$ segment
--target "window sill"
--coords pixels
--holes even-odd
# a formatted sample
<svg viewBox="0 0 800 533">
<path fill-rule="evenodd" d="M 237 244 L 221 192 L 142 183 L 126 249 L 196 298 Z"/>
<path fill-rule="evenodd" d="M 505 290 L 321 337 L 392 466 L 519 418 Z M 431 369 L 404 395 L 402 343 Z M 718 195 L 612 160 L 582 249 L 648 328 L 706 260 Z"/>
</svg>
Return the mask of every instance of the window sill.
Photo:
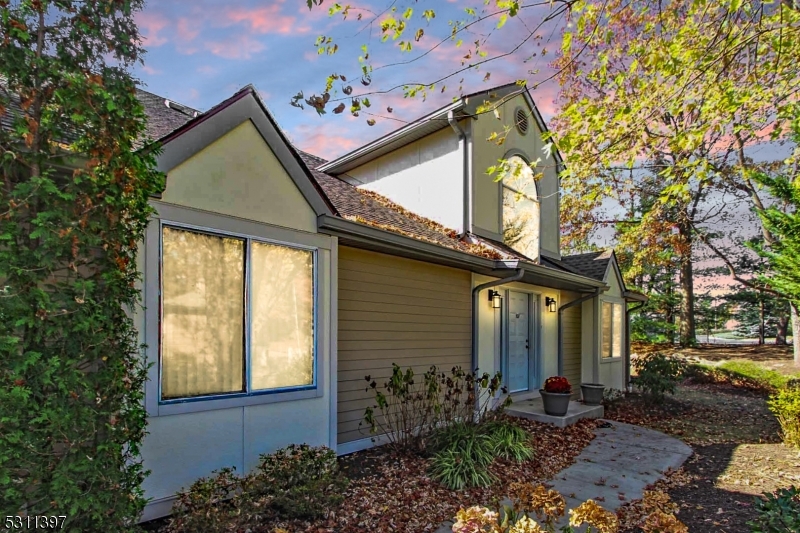
<svg viewBox="0 0 800 533">
<path fill-rule="evenodd" d="M 224 396 L 192 398 L 181 400 L 172 400 L 158 403 L 157 413 L 148 412 L 148 416 L 165 416 L 234 408 L 308 399 L 318 398 L 323 396 L 322 388 L 318 387 L 281 391 L 267 391 L 248 395 Z"/>
<path fill-rule="evenodd" d="M 621 356 L 617 357 L 612 357 L 602 358 L 601 356 L 600 362 L 601 364 L 606 363 L 610 363 L 621 362 L 625 359 Z"/>
</svg>

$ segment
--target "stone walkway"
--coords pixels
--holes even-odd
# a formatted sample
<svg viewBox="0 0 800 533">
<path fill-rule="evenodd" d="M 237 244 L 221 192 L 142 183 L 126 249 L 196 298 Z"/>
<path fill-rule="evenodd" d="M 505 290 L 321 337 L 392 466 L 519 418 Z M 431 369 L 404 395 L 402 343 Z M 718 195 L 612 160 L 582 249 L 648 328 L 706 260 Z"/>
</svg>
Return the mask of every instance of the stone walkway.
<svg viewBox="0 0 800 533">
<path fill-rule="evenodd" d="M 549 483 L 566 498 L 568 510 L 589 499 L 593 499 L 606 509 L 613 511 L 627 502 L 641 498 L 646 487 L 661 478 L 668 469 L 680 467 L 693 453 L 692 449 L 681 441 L 657 431 L 633 425 L 608 421 L 606 427 L 597 428 L 595 439 L 581 453 L 574 464 L 561 472 Z M 452 522 L 446 522 L 435 533 L 448 533 L 452 531 Z M 566 524 L 568 520 L 566 516 L 561 525 Z"/>
</svg>

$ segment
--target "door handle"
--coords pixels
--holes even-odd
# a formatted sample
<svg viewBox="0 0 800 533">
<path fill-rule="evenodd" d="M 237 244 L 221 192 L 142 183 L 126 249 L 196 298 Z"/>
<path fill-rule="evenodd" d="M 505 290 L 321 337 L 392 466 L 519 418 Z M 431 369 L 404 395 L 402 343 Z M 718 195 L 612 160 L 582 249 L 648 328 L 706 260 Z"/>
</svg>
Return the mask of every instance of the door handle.
<svg viewBox="0 0 800 533">
<path fill-rule="evenodd" d="M 530 340 L 526 339 L 525 344 L 525 348 L 528 349 L 529 349 L 529 341 Z"/>
</svg>

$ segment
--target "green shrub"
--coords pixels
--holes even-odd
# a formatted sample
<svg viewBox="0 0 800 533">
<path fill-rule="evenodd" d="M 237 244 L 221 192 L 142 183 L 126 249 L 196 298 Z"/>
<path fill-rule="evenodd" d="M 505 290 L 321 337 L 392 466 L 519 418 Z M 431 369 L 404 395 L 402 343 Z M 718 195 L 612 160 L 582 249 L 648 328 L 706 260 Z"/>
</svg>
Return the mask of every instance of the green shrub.
<svg viewBox="0 0 800 533">
<path fill-rule="evenodd" d="M 236 475 L 235 468 L 231 467 L 212 472 L 212 476 L 200 478 L 191 485 L 189 489 L 181 492 L 173 506 L 173 513 L 168 525 L 168 531 L 172 532 L 213 533 L 219 531 L 225 531 L 232 523 L 236 523 L 237 518 L 240 514 L 237 509 L 242 502 L 236 495 L 241 492 L 242 478 Z"/>
<path fill-rule="evenodd" d="M 349 481 L 339 472 L 335 451 L 325 447 L 312 447 L 306 444 L 289 446 L 269 455 L 262 455 L 256 476 L 256 491 L 267 498 L 267 504 L 283 515 L 292 518 L 314 518 L 324 516 L 326 510 L 336 507 L 343 501 L 343 492 Z"/>
<path fill-rule="evenodd" d="M 785 444 L 800 448 L 800 388 L 794 387 L 786 387 L 781 389 L 771 396 L 768 402 L 769 408 L 775 415 L 781 427 L 782 434 L 782 438 Z"/>
<path fill-rule="evenodd" d="M 792 533 L 800 531 L 800 489 L 794 486 L 788 488 L 782 488 L 773 493 L 765 493 L 762 498 L 756 498 L 754 506 L 758 514 L 757 520 L 749 523 L 752 533 Z"/>
<path fill-rule="evenodd" d="M 368 375 L 364 378 L 369 384 L 367 389 L 374 392 L 376 405 L 366 408 L 362 425 L 368 426 L 372 434 L 382 433 L 391 446 L 423 452 L 430 435 L 438 428 L 451 425 L 458 420 L 476 419 L 480 421 L 494 416 L 511 402 L 508 396 L 501 402 L 497 393 L 507 393 L 506 388 L 502 386 L 502 377 L 499 372 L 492 376 L 487 373 L 467 372 L 457 365 L 448 372 L 441 371 L 434 365 L 420 377 L 410 368 L 402 370 L 397 364 L 393 364 L 392 376 L 381 387 Z"/>
<path fill-rule="evenodd" d="M 494 481 L 487 467 L 498 457 L 519 462 L 531 459 L 534 453 L 530 443 L 530 435 L 523 429 L 506 419 L 497 419 L 480 423 L 457 422 L 436 431 L 431 435 L 429 450 L 433 451 L 430 473 L 432 477 L 450 489 L 460 490 L 467 487 L 486 486 Z"/>
<path fill-rule="evenodd" d="M 341 504 L 348 481 L 339 471 L 335 453 L 326 447 L 313 447 L 303 444 L 290 446 L 268 455 L 261 455 L 259 467 L 252 473 L 242 476 L 236 475 L 234 468 L 223 468 L 207 478 L 201 478 L 179 494 L 166 530 L 171 533 L 216 533 L 224 531 L 245 531 L 253 529 L 273 512 L 288 518 L 317 518 Z"/>
<path fill-rule="evenodd" d="M 652 403 L 662 403 L 667 393 L 673 394 L 684 372 L 685 364 L 677 358 L 667 356 L 659 352 L 654 352 L 634 360 L 633 365 L 637 372 L 635 383 L 641 390 L 647 400 Z"/>
</svg>

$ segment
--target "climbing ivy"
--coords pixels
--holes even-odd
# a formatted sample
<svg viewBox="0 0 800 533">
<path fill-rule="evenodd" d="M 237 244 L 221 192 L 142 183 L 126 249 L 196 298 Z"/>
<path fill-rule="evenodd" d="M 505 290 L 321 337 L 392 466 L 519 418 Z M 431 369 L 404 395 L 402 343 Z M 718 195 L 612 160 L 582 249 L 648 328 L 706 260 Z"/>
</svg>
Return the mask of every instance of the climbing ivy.
<svg viewBox="0 0 800 533">
<path fill-rule="evenodd" d="M 142 400 L 145 368 L 131 314 L 139 303 L 136 253 L 150 215 L 149 196 L 164 186 L 151 151 L 136 151 L 144 134 L 144 116 L 129 69 L 143 54 L 133 15 L 144 6 L 141 0 L 29 0 L 0 3 L 0 261 L 0 515 L 66 515 L 62 531 L 122 531 L 131 527 L 145 505 L 141 485 L 145 475 L 138 452 L 146 429 Z"/>
</svg>

